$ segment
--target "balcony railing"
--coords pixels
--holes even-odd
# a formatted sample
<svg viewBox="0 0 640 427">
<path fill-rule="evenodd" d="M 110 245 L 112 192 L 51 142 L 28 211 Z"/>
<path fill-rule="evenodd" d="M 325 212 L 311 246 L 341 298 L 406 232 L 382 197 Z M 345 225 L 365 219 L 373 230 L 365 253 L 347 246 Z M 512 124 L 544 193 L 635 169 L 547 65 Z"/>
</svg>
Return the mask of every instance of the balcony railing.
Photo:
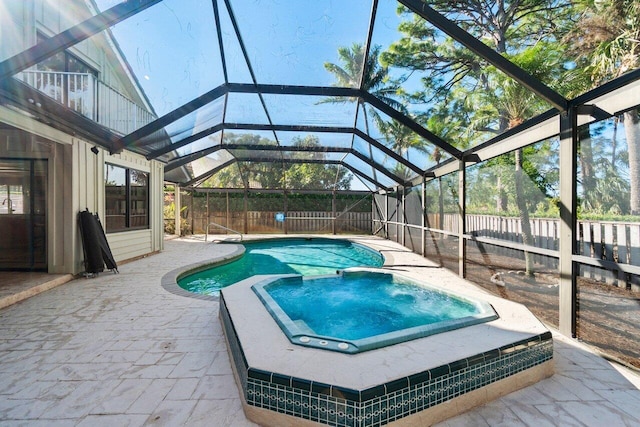
<svg viewBox="0 0 640 427">
<path fill-rule="evenodd" d="M 94 75 L 86 73 L 39 71 L 28 70 L 21 73 L 22 80 L 26 83 L 71 109 L 108 128 L 124 135 L 128 134 L 153 121 L 156 117 L 151 113 L 111 87 L 98 80 Z"/>
</svg>

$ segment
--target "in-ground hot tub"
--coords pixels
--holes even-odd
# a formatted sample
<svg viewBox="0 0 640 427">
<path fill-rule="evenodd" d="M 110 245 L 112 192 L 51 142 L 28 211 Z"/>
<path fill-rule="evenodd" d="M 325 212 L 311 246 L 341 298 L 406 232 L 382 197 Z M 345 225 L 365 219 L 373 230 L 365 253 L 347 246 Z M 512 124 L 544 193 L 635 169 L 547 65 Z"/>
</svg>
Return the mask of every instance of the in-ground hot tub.
<svg viewBox="0 0 640 427">
<path fill-rule="evenodd" d="M 482 299 L 491 304 L 499 317 L 485 322 L 396 343 L 355 354 L 305 347 L 292 343 L 251 288 L 260 282 L 262 287 L 279 280 L 284 276 L 255 276 L 222 290 L 220 300 L 220 314 L 236 378 L 243 400 L 243 407 L 248 418 L 264 426 L 331 424 L 339 426 L 362 426 L 381 425 L 394 421 L 401 425 L 429 425 L 541 380 L 553 374 L 553 347 L 551 334 L 524 306 L 482 293 L 461 297 L 475 300 Z"/>
<path fill-rule="evenodd" d="M 460 296 L 382 271 L 365 271 L 353 269 L 338 275 L 304 278 L 300 276 L 266 279 L 251 287 L 292 343 L 305 346 L 353 354 L 493 320 L 498 317 L 491 305 L 483 301 Z"/>
</svg>

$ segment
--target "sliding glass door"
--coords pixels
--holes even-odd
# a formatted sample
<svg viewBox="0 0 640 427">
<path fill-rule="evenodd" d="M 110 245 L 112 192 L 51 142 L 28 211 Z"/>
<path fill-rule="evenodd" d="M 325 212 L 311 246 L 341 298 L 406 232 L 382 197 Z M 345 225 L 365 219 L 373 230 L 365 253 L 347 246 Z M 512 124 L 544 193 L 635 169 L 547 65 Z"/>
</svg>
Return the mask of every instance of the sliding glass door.
<svg viewBox="0 0 640 427">
<path fill-rule="evenodd" d="M 46 160 L 22 159 L 6 159 L 0 158 L 0 270 L 46 270 L 47 266 L 46 239 L 47 234 L 46 225 L 46 210 L 47 164 Z"/>
</svg>

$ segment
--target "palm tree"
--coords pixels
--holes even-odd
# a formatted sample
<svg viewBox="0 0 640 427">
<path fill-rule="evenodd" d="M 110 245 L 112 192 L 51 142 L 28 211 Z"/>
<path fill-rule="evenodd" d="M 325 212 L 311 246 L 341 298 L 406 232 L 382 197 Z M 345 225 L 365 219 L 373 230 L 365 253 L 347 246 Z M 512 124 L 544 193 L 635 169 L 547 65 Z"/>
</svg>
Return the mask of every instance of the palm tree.
<svg viewBox="0 0 640 427">
<path fill-rule="evenodd" d="M 338 47 L 338 53 L 342 66 L 328 62 L 324 64 L 325 69 L 336 76 L 336 81 L 333 85 L 339 87 L 359 88 L 362 80 L 362 89 L 372 94 L 394 108 L 404 111 L 404 105 L 395 99 L 400 87 L 389 80 L 388 67 L 381 65 L 378 59 L 380 55 L 381 46 L 377 45 L 372 47 L 365 64 L 365 50 L 363 45 L 359 43 L 354 43 L 349 47 Z M 321 102 L 341 103 L 346 102 L 344 98 L 330 97 Z M 355 99 L 349 99 L 352 103 Z M 358 100 L 359 104 L 364 101 Z"/>
<path fill-rule="evenodd" d="M 426 152 L 423 142 L 416 133 L 399 122 L 395 120 L 388 122 L 383 121 L 379 116 L 374 116 L 376 125 L 387 141 L 390 148 L 404 158 L 409 160 L 409 149 L 413 148 L 423 152 Z M 397 163 L 393 170 L 396 175 L 406 180 L 412 177 L 412 171 L 403 164 Z"/>
<path fill-rule="evenodd" d="M 593 86 L 597 85 L 640 67 L 640 0 L 583 0 L 578 3 L 583 10 L 572 39 L 576 42 L 575 49 L 580 53 L 578 58 L 588 61 L 586 69 L 591 75 Z M 628 148 L 630 184 L 630 210 L 632 215 L 640 215 L 640 116 L 638 110 L 632 110 L 622 114 Z"/>
<path fill-rule="evenodd" d="M 390 82 L 388 74 L 388 68 L 381 65 L 378 60 L 380 54 L 381 46 L 373 46 L 367 56 L 364 46 L 359 43 L 354 43 L 349 47 L 339 47 L 338 54 L 342 65 L 326 62 L 324 65 L 325 69 L 334 75 L 336 79 L 334 86 L 356 88 L 361 88 L 375 96 L 387 104 L 401 111 L 405 111 L 404 105 L 393 97 L 399 92 L 399 85 Z M 358 111 L 362 111 L 366 133 L 370 136 L 369 119 L 368 114 L 372 115 L 376 120 L 382 120 L 373 108 L 367 109 L 363 98 L 333 97 L 327 97 L 320 103 L 337 103 L 358 102 Z M 373 153 L 369 145 L 369 155 L 373 160 Z M 375 168 L 373 168 L 373 179 L 377 180 Z"/>
<path fill-rule="evenodd" d="M 522 123 L 528 118 L 544 110 L 547 106 L 532 92 L 514 80 L 501 73 L 486 74 L 492 90 L 481 93 L 478 98 L 479 104 L 484 106 L 476 116 L 472 127 L 483 126 L 486 121 L 497 117 L 506 124 L 506 129 L 511 129 Z M 551 80 L 561 69 L 558 63 L 558 55 L 555 55 L 554 46 L 539 43 L 537 46 L 529 48 L 518 54 L 511 57 L 511 61 L 528 71 L 531 75 L 542 80 Z M 521 224 L 523 245 L 533 246 L 534 242 L 531 227 L 528 207 L 524 189 L 524 165 L 523 148 L 518 148 L 514 153 L 515 175 L 514 179 L 516 204 Z M 525 250 L 525 273 L 528 277 L 533 275 L 533 255 Z"/>
<path fill-rule="evenodd" d="M 389 142 L 389 147 L 408 160 L 409 160 L 409 149 L 413 148 L 426 153 L 426 148 L 423 142 L 418 135 L 406 126 L 395 120 L 388 122 L 383 121 L 380 117 L 375 117 L 377 127 Z"/>
</svg>

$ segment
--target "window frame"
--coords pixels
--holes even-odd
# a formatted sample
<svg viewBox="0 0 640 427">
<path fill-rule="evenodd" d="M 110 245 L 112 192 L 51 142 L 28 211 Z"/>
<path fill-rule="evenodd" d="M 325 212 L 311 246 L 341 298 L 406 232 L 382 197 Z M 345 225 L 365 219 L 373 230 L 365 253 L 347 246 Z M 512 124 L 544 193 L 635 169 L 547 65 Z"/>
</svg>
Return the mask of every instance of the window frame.
<svg viewBox="0 0 640 427">
<path fill-rule="evenodd" d="M 69 72 L 89 74 L 93 75 L 97 80 L 99 76 L 99 71 L 78 56 L 66 50 L 62 51 L 42 61 L 46 64 L 50 58 L 57 58 L 62 61 L 62 67 L 56 67 L 61 69 L 52 69 L 49 67 L 42 71 L 65 72 Z M 84 67 L 85 71 L 70 71 L 70 67 L 72 60 Z M 41 31 L 37 31 L 37 42 L 39 43 L 50 38 Z M 42 63 L 38 63 L 35 67 L 42 66 Z"/>
<path fill-rule="evenodd" d="M 149 172 L 112 163 L 105 162 L 105 173 L 103 177 L 103 181 L 105 190 L 105 222 L 104 226 L 106 234 L 122 232 L 150 229 L 150 172 Z M 124 170 L 125 176 L 124 191 L 124 225 L 120 227 L 114 227 L 108 217 L 107 211 L 109 206 L 109 193 L 107 190 L 107 172 L 109 167 L 117 168 Z M 133 226 L 133 216 L 140 217 L 143 215 L 133 214 L 132 202 L 134 199 L 133 188 L 144 188 L 146 196 L 142 199 L 135 199 L 145 201 L 144 225 Z M 143 174 L 146 178 L 146 185 L 142 186 L 132 185 L 132 172 Z M 120 195 L 118 194 L 118 202 L 121 200 Z M 121 217 L 121 214 L 116 215 Z"/>
</svg>

